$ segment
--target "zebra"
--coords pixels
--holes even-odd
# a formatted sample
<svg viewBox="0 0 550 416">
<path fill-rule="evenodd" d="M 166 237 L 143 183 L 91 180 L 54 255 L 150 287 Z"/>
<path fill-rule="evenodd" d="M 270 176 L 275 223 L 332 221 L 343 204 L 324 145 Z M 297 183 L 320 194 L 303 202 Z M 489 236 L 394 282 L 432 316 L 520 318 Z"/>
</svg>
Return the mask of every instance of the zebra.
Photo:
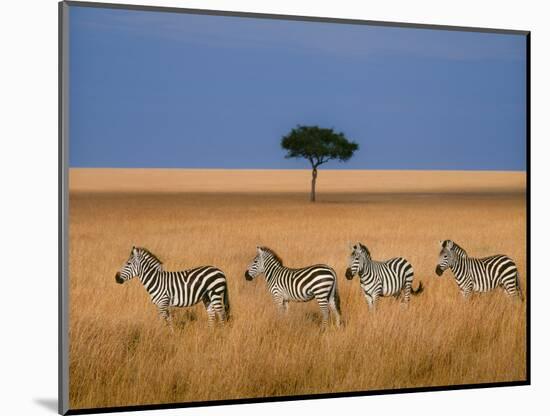
<svg viewBox="0 0 550 416">
<path fill-rule="evenodd" d="M 410 298 L 410 294 L 417 295 L 423 291 L 422 281 L 416 290 L 412 289 L 412 284 L 414 276 L 412 265 L 406 259 L 402 257 L 393 258 L 385 261 L 376 261 L 372 260 L 370 252 L 366 246 L 361 243 L 358 243 L 353 246 L 345 276 L 348 280 L 352 280 L 355 275 L 359 275 L 360 284 L 367 302 L 369 309 L 374 310 L 379 297 L 392 296 L 399 298 L 403 292 L 403 302 L 408 304 Z"/>
<path fill-rule="evenodd" d="M 490 291 L 498 287 L 502 287 L 509 296 L 517 296 L 523 301 L 523 295 L 520 285 L 517 267 L 513 260 L 504 255 L 495 255 L 483 258 L 470 258 L 465 250 L 452 240 L 440 241 L 441 250 L 439 256 L 439 260 L 435 270 L 437 275 L 441 276 L 446 269 L 450 268 L 454 276 L 462 295 L 467 298 L 474 292 L 485 292 Z"/>
<path fill-rule="evenodd" d="M 326 327 L 329 320 L 329 307 L 331 314 L 335 317 L 336 326 L 340 326 L 341 320 L 340 300 L 337 287 L 337 279 L 335 271 L 329 266 L 321 264 L 295 269 L 285 267 L 280 257 L 272 250 L 266 247 L 257 247 L 257 253 L 245 273 L 246 280 L 251 281 L 259 275 L 263 273 L 266 279 L 268 289 L 280 311 L 288 312 L 288 301 L 306 302 L 316 298 L 322 314 L 322 326 Z"/>
<path fill-rule="evenodd" d="M 116 274 L 115 279 L 117 283 L 121 284 L 137 276 L 151 297 L 152 302 L 157 306 L 160 317 L 172 328 L 172 321 L 169 311 L 169 307 L 186 307 L 194 305 L 202 301 L 207 311 L 209 327 L 213 325 L 217 317 L 222 324 L 229 319 L 230 306 L 227 282 L 224 273 L 218 268 L 211 266 L 204 266 L 181 271 L 164 271 L 162 262 L 152 253 L 145 248 L 133 247 L 128 260 Z"/>
</svg>

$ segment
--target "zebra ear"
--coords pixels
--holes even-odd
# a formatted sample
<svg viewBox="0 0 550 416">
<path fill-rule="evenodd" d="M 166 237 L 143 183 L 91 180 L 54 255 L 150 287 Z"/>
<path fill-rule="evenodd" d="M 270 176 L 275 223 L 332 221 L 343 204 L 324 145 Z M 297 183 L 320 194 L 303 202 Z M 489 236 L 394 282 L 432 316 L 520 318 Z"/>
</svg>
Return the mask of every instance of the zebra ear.
<svg viewBox="0 0 550 416">
<path fill-rule="evenodd" d="M 257 253 L 260 254 L 263 252 L 262 248 L 259 246 L 257 246 Z"/>
<path fill-rule="evenodd" d="M 439 246 L 442 247 L 443 247 L 443 241 L 441 240 L 439 240 Z"/>
<path fill-rule="evenodd" d="M 440 241 L 440 245 L 444 248 L 450 249 L 452 248 L 454 244 L 453 244 L 452 240 L 443 240 L 445 241 Z"/>
<path fill-rule="evenodd" d="M 137 249 L 134 245 L 132 249 L 132 254 L 135 255 L 137 255 Z"/>
</svg>

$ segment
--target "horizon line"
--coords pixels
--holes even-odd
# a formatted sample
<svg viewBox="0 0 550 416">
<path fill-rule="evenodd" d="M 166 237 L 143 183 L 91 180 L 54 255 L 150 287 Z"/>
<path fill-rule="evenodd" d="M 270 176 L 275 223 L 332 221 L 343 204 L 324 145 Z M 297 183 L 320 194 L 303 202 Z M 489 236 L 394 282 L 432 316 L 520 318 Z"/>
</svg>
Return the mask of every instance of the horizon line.
<svg viewBox="0 0 550 416">
<path fill-rule="evenodd" d="M 199 168 L 177 167 L 121 167 L 103 166 L 99 167 L 81 166 L 68 166 L 69 169 L 91 169 L 89 170 L 102 169 L 131 170 L 177 170 L 200 171 L 214 170 L 221 171 L 311 171 L 311 168 L 219 168 L 211 167 Z M 462 172 L 508 172 L 527 173 L 526 169 L 470 169 L 432 169 L 394 168 L 361 169 L 353 168 L 340 168 L 336 169 L 324 168 L 317 168 L 321 171 L 415 171 Z"/>
</svg>

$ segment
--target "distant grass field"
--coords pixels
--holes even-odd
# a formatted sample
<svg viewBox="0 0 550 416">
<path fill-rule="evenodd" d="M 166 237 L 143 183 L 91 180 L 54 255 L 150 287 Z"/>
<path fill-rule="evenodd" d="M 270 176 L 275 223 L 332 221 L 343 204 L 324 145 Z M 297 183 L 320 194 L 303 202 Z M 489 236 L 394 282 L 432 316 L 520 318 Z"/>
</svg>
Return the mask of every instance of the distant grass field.
<svg viewBox="0 0 550 416">
<path fill-rule="evenodd" d="M 508 298 L 500 291 L 463 300 L 449 271 L 438 279 L 434 272 L 439 250 L 437 241 L 448 238 L 458 241 L 473 257 L 501 253 L 511 256 L 519 266 L 522 288 L 526 289 L 526 236 L 525 175 L 521 173 L 319 171 L 317 204 L 308 203 L 309 171 L 149 171 L 72 169 L 70 175 L 70 408 L 81 408 L 305 394 L 502 381 L 526 379 L 526 325 L 525 304 Z M 175 334 L 164 327 L 138 279 L 121 286 L 115 283 L 114 275 L 127 259 L 132 245 L 145 246 L 162 259 L 168 271 L 208 264 L 219 266 L 228 276 L 233 321 L 224 328 L 208 329 L 203 306 L 174 310 Z M 295 267 L 318 263 L 330 264 L 337 272 L 345 327 L 320 332 L 320 316 L 316 303 L 291 304 L 288 316 L 280 316 L 265 288 L 263 277 L 248 283 L 243 275 L 259 244 L 274 248 L 288 266 Z M 375 259 L 404 256 L 415 266 L 415 288 L 421 279 L 426 289 L 406 308 L 393 298 L 382 298 L 375 314 L 368 311 L 357 280 L 345 280 L 349 241 L 366 243 Z"/>
</svg>

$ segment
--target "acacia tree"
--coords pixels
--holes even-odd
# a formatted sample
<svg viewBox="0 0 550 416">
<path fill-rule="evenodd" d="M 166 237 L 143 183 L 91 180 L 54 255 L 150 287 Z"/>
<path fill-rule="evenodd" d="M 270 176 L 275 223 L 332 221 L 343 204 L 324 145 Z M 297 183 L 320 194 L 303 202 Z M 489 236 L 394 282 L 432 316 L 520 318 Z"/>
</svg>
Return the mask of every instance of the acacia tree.
<svg viewBox="0 0 550 416">
<path fill-rule="evenodd" d="M 359 147 L 357 143 L 348 140 L 343 133 L 337 133 L 333 129 L 321 128 L 317 126 L 298 126 L 281 139 L 281 145 L 283 149 L 287 150 L 286 158 L 304 158 L 310 162 L 312 169 L 311 192 L 310 198 L 311 202 L 315 202 L 315 190 L 317 175 L 317 168 L 330 160 L 348 161 Z"/>
</svg>

